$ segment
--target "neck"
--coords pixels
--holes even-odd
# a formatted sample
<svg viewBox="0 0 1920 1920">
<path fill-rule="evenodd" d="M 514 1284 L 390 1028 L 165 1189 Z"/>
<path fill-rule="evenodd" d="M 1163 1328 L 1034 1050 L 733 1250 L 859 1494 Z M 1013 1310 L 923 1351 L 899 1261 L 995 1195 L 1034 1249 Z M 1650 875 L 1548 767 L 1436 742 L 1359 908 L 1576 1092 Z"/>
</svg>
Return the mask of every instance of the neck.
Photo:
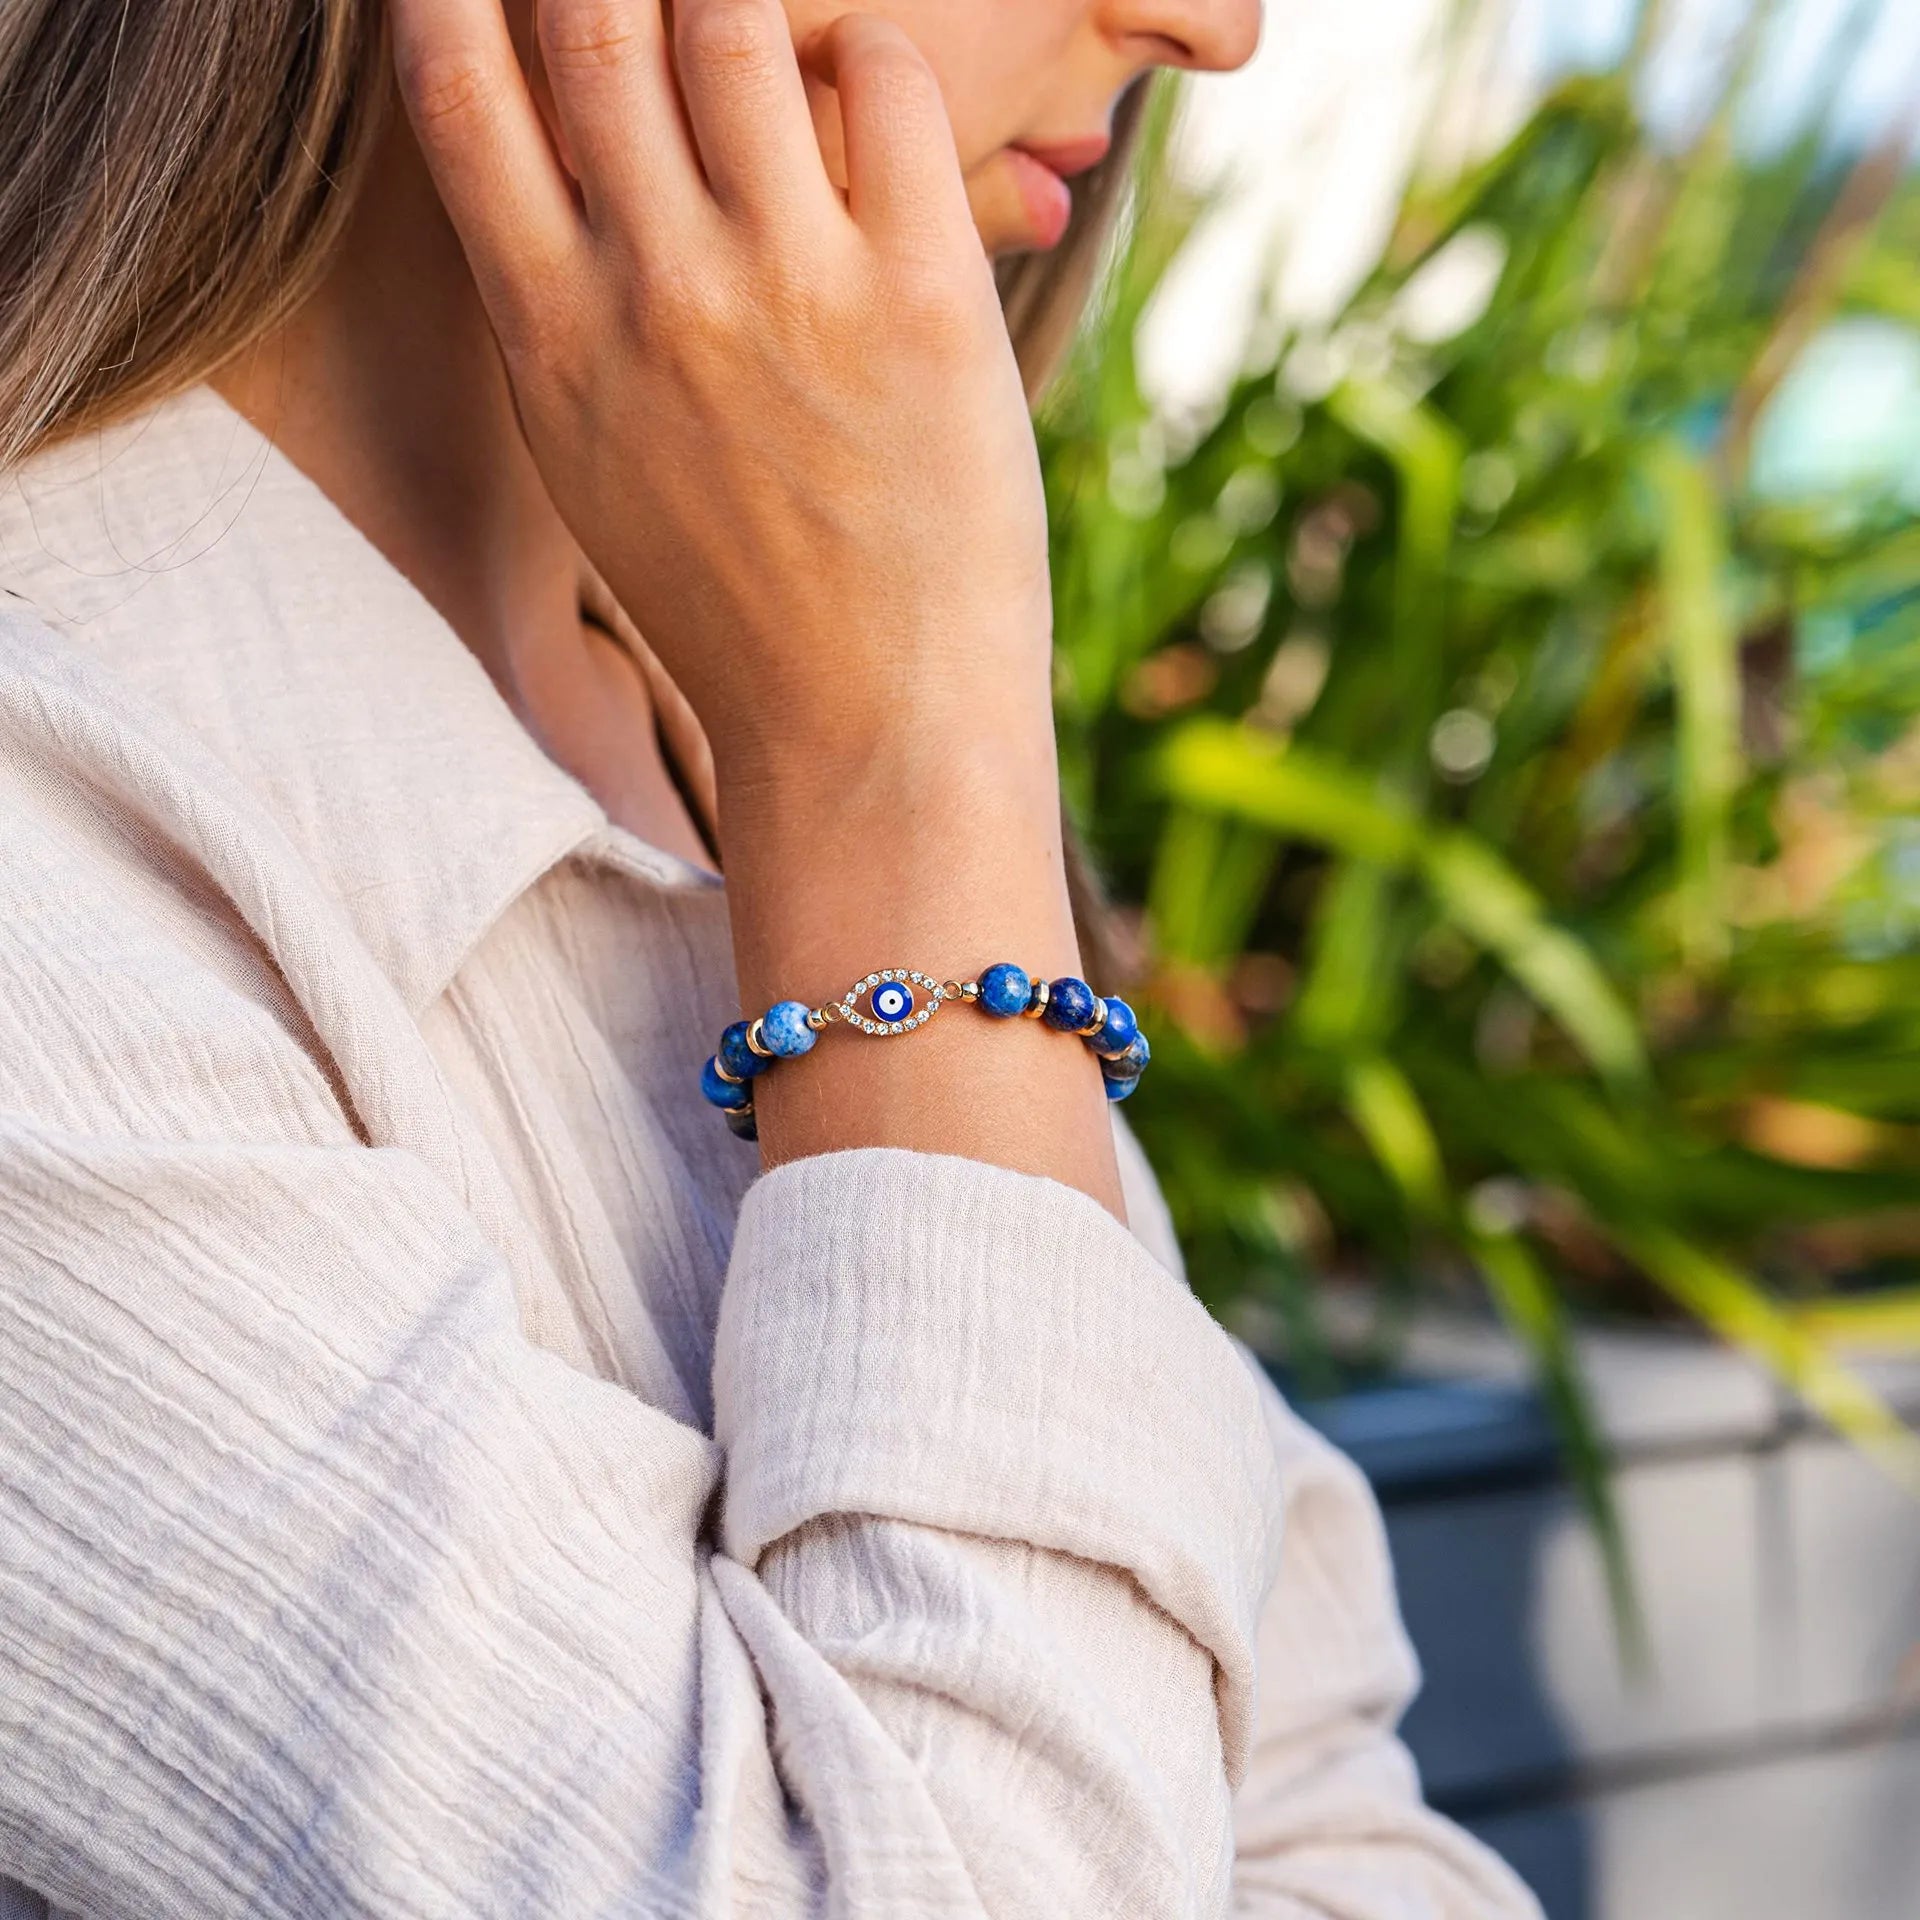
<svg viewBox="0 0 1920 1920">
<path fill-rule="evenodd" d="M 464 258 L 402 115 L 394 113 L 372 178 L 325 280 L 289 319 L 213 377 L 215 387 L 301 467 L 448 621 L 523 715 L 537 695 L 540 664 L 557 632 L 577 627 L 583 566 L 578 552 L 546 494 L 517 426 L 507 380 Z"/>
<path fill-rule="evenodd" d="M 711 857 L 664 760 L 655 728 L 665 732 L 681 768 L 703 763 L 697 725 L 613 608 L 549 499 L 520 431 L 508 381 L 469 270 L 404 116 L 395 109 L 371 178 L 325 279 L 292 316 L 213 376 L 211 384 L 288 456 L 419 590 L 478 659 L 529 732 L 632 832 L 699 862 Z M 712 821 L 709 784 L 692 774 L 695 805 Z M 583 608 L 593 608 L 605 625 L 583 624 Z"/>
</svg>

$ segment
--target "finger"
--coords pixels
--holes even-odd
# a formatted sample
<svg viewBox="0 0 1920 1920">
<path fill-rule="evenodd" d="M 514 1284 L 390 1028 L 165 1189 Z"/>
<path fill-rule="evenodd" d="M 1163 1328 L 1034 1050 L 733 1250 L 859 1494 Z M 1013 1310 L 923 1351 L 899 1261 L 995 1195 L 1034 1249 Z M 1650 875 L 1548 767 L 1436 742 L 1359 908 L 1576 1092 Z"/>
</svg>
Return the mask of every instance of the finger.
<svg viewBox="0 0 1920 1920">
<path fill-rule="evenodd" d="M 684 215 L 705 198 L 699 166 L 677 95 L 661 0 L 536 0 L 538 47 L 561 135 L 592 225 L 644 232 Z"/>
<path fill-rule="evenodd" d="M 822 211 L 836 203 L 824 166 L 787 17 L 778 0 L 678 0 L 675 10 L 675 65 L 706 180 L 723 208 L 739 217 L 762 217 L 805 208 Z"/>
<path fill-rule="evenodd" d="M 532 101 L 498 0 L 393 0 L 392 27 L 396 76 L 420 145 L 495 324 L 515 314 L 525 293 L 565 271 L 580 238 L 578 216 L 570 189 Z"/>
<path fill-rule="evenodd" d="M 870 15 L 848 14 L 837 19 L 808 50 L 839 96 L 849 207 L 857 223 L 873 232 L 912 232 L 949 240 L 972 231 L 964 181 L 944 100 L 933 72 L 908 36 L 899 27 Z"/>
</svg>

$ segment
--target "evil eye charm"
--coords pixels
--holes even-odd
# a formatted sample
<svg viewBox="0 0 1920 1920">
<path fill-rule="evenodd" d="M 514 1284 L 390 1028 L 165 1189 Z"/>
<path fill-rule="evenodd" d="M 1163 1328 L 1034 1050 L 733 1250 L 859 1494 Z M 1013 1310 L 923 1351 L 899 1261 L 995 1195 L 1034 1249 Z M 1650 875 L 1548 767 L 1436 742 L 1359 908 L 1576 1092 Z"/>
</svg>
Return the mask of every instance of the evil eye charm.
<svg viewBox="0 0 1920 1920">
<path fill-rule="evenodd" d="M 848 1025 L 873 1035 L 896 1035 L 914 1030 L 930 1019 L 946 996 L 938 980 L 915 969 L 882 969 L 868 975 L 849 988 L 839 1004 L 839 1014 Z"/>
</svg>

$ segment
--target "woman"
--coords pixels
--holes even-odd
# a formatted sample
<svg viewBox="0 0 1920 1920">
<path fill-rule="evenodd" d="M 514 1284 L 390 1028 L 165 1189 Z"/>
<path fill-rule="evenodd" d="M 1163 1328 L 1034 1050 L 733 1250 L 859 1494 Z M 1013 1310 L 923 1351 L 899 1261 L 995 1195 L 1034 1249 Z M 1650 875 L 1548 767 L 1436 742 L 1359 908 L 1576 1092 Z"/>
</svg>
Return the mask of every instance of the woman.
<svg viewBox="0 0 1920 1920">
<path fill-rule="evenodd" d="M 887 20 L 808 0 L 564 0 L 260 0 L 4 0 L 0 7 L 0 557 L 0 1866 L 8 1915 L 1015 1914 L 1512 1915 L 1528 1900 L 1490 1856 L 1425 1812 L 1390 1725 L 1410 1685 L 1374 1515 L 1352 1470 L 1307 1435 L 1185 1291 L 1157 1192 L 1105 1097 L 1116 1068 L 1051 1026 L 962 1006 L 884 1046 L 829 1008 L 881 962 L 965 982 L 999 959 L 1058 982 L 1080 971 L 1055 799 L 1044 521 L 1021 380 L 983 251 L 1028 253 L 1006 296 L 1040 355 L 1096 246 L 1111 111 L 1150 66 L 1231 67 L 1255 41 L 1255 0 L 895 0 Z M 717 1031 L 796 997 L 816 1019 L 735 1034 L 705 1075 L 748 1147 L 694 1093 Z"/>
</svg>

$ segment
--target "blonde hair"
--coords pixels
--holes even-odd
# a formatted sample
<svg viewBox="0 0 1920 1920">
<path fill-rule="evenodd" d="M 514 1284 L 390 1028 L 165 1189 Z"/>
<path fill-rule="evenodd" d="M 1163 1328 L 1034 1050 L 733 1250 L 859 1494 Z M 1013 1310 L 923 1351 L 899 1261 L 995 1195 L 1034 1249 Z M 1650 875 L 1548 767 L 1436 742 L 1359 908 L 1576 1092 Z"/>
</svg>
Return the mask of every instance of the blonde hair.
<svg viewBox="0 0 1920 1920">
<path fill-rule="evenodd" d="M 101 425 L 197 382 L 277 326 L 323 278 L 367 175 L 390 98 L 384 0 L 0 0 L 0 472 L 43 446 Z M 1138 89 L 1123 103 L 1113 156 L 1081 182 L 1069 235 L 1052 255 L 1010 262 L 1000 273 L 1001 294 L 1030 394 L 1037 396 L 1070 339 L 1094 278 L 1120 191 L 1139 107 Z M 1097 950 L 1104 944 L 1086 863 L 1076 840 L 1069 850 L 1084 941 Z"/>
<path fill-rule="evenodd" d="M 348 219 L 387 104 L 385 34 L 376 0 L 0 0 L 0 470 L 44 444 L 88 429 L 194 383 L 284 319 L 321 277 Z"/>
</svg>

